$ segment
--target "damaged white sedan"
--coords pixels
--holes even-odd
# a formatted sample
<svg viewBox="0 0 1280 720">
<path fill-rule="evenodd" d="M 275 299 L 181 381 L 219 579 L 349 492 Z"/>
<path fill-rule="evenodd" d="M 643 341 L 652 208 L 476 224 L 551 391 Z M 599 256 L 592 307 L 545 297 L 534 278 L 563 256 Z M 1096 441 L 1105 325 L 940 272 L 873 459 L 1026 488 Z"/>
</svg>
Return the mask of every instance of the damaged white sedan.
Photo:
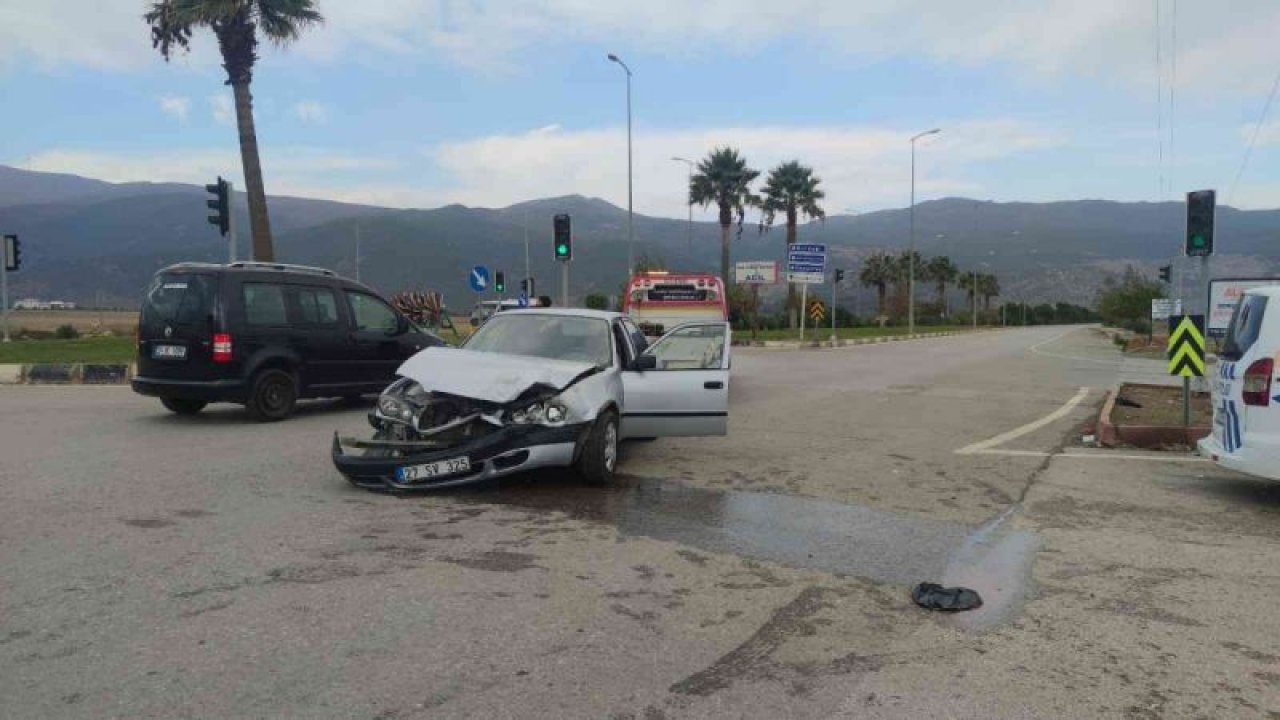
<svg viewBox="0 0 1280 720">
<path fill-rule="evenodd" d="M 625 315 L 601 311 L 540 309 L 506 312 L 489 319 L 460 349 L 432 347 L 410 358 L 397 371 L 400 378 L 383 392 L 369 418 L 375 432 L 369 441 L 335 435 L 332 448 L 334 465 L 352 484 L 373 489 L 442 488 L 478 482 L 540 467 L 575 467 L 590 483 L 608 483 L 616 471 L 619 439 L 726 434 L 731 340 L 727 322 L 684 324 L 649 345 L 640 329 Z"/>
</svg>

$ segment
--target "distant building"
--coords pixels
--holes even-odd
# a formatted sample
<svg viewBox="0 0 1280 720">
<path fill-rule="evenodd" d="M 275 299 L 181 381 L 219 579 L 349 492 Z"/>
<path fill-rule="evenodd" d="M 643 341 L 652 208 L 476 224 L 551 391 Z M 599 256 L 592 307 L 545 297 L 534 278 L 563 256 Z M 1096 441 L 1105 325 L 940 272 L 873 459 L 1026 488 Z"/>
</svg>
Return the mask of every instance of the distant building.
<svg viewBox="0 0 1280 720">
<path fill-rule="evenodd" d="M 12 307 L 16 310 L 73 310 L 77 307 L 75 302 L 58 300 L 46 301 L 34 298 L 24 298 L 14 303 Z"/>
</svg>

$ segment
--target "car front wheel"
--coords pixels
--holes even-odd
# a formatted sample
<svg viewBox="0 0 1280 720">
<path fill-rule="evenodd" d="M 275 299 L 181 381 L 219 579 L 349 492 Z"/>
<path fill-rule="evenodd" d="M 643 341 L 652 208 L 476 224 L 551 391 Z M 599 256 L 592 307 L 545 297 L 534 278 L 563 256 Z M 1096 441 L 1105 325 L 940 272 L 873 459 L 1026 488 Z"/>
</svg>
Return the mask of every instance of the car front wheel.
<svg viewBox="0 0 1280 720">
<path fill-rule="evenodd" d="M 613 481 L 618 457 L 619 424 L 617 414 L 609 410 L 598 418 L 587 440 L 578 464 L 578 471 L 588 483 L 595 485 L 604 485 Z"/>
<path fill-rule="evenodd" d="M 175 414 L 182 415 L 194 415 L 198 413 L 208 404 L 204 401 L 178 398 L 161 398 L 161 402 L 164 407 Z"/>
<path fill-rule="evenodd" d="M 260 372 L 255 376 L 252 392 L 246 405 L 247 409 L 255 418 L 266 421 L 277 421 L 288 417 L 294 410 L 298 395 L 297 380 L 291 373 L 278 369 L 267 369 Z"/>
</svg>

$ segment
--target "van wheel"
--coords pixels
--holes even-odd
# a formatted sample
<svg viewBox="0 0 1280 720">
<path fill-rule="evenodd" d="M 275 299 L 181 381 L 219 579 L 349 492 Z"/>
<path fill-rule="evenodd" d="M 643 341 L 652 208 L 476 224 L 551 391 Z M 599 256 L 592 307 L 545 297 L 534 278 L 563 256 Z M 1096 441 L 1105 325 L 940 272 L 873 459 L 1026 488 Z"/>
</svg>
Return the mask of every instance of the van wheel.
<svg viewBox="0 0 1280 720">
<path fill-rule="evenodd" d="M 161 402 L 164 407 L 175 414 L 182 415 L 194 415 L 200 412 L 208 404 L 204 401 L 176 398 L 161 398 Z"/>
<path fill-rule="evenodd" d="M 288 417 L 294 410 L 298 395 L 297 380 L 291 373 L 278 369 L 266 369 L 258 373 L 254 378 L 253 389 L 246 406 L 249 413 L 259 420 L 268 421 L 277 421 Z"/>
<path fill-rule="evenodd" d="M 613 482 L 618 456 L 618 418 L 616 412 L 608 411 L 599 417 L 588 438 L 579 459 L 578 470 L 588 484 L 605 485 Z"/>
</svg>

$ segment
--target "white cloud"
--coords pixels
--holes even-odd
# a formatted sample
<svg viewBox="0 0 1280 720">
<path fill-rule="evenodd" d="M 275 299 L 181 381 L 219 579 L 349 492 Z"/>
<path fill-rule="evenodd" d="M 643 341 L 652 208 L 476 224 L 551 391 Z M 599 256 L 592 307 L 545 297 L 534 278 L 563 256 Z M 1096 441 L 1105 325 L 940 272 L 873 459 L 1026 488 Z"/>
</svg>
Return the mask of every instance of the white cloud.
<svg viewBox="0 0 1280 720">
<path fill-rule="evenodd" d="M 235 125 L 235 112 L 233 99 L 229 96 L 224 94 L 222 95 L 210 96 L 208 99 L 211 109 L 212 117 L 216 123 L 224 125 Z"/>
<path fill-rule="evenodd" d="M 159 97 L 159 105 L 162 112 L 175 118 L 181 123 L 185 124 L 189 116 L 191 103 L 190 99 L 186 97 L 170 96 Z"/>
<path fill-rule="evenodd" d="M 311 124 L 322 124 L 327 122 L 328 116 L 327 108 L 323 104 L 313 101 L 303 101 L 295 104 L 293 108 L 295 116 L 304 123 Z"/>
<path fill-rule="evenodd" d="M 939 3 L 934 0 L 887 0 L 877 3 L 842 0 L 703 0 L 645 0 L 606 2 L 595 0 L 384 0 L 320 3 L 327 23 L 307 31 L 292 51 L 328 62 L 348 62 L 356 51 L 371 49 L 382 53 L 442 57 L 466 67 L 519 69 L 521 58 L 543 42 L 608 45 L 622 52 L 656 53 L 696 61 L 698 54 L 749 54 L 768 51 L 769 43 L 797 37 L 828 54 L 870 59 L 904 57 L 970 65 L 1001 64 L 1030 77 L 1072 76 L 1119 80 L 1144 87 L 1154 85 L 1154 12 L 1150 2 L 1115 0 L 1042 0 L 1038 2 Z M 63 0 L 59 2 L 10 2 L 0 7 L 0 66 L 20 67 L 19 58 L 32 58 L 42 67 L 74 65 L 129 70 L 157 60 L 141 16 L 145 3 Z M 1178 6 L 1179 86 L 1209 94 L 1224 90 L 1265 91 L 1274 62 L 1275 37 L 1280 36 L 1280 6 L 1272 0 L 1234 0 L 1229 3 L 1183 2 Z M 216 67 L 216 54 L 206 30 L 196 33 L 195 67 Z M 1172 2 L 1162 3 L 1168 57 Z"/>
</svg>

